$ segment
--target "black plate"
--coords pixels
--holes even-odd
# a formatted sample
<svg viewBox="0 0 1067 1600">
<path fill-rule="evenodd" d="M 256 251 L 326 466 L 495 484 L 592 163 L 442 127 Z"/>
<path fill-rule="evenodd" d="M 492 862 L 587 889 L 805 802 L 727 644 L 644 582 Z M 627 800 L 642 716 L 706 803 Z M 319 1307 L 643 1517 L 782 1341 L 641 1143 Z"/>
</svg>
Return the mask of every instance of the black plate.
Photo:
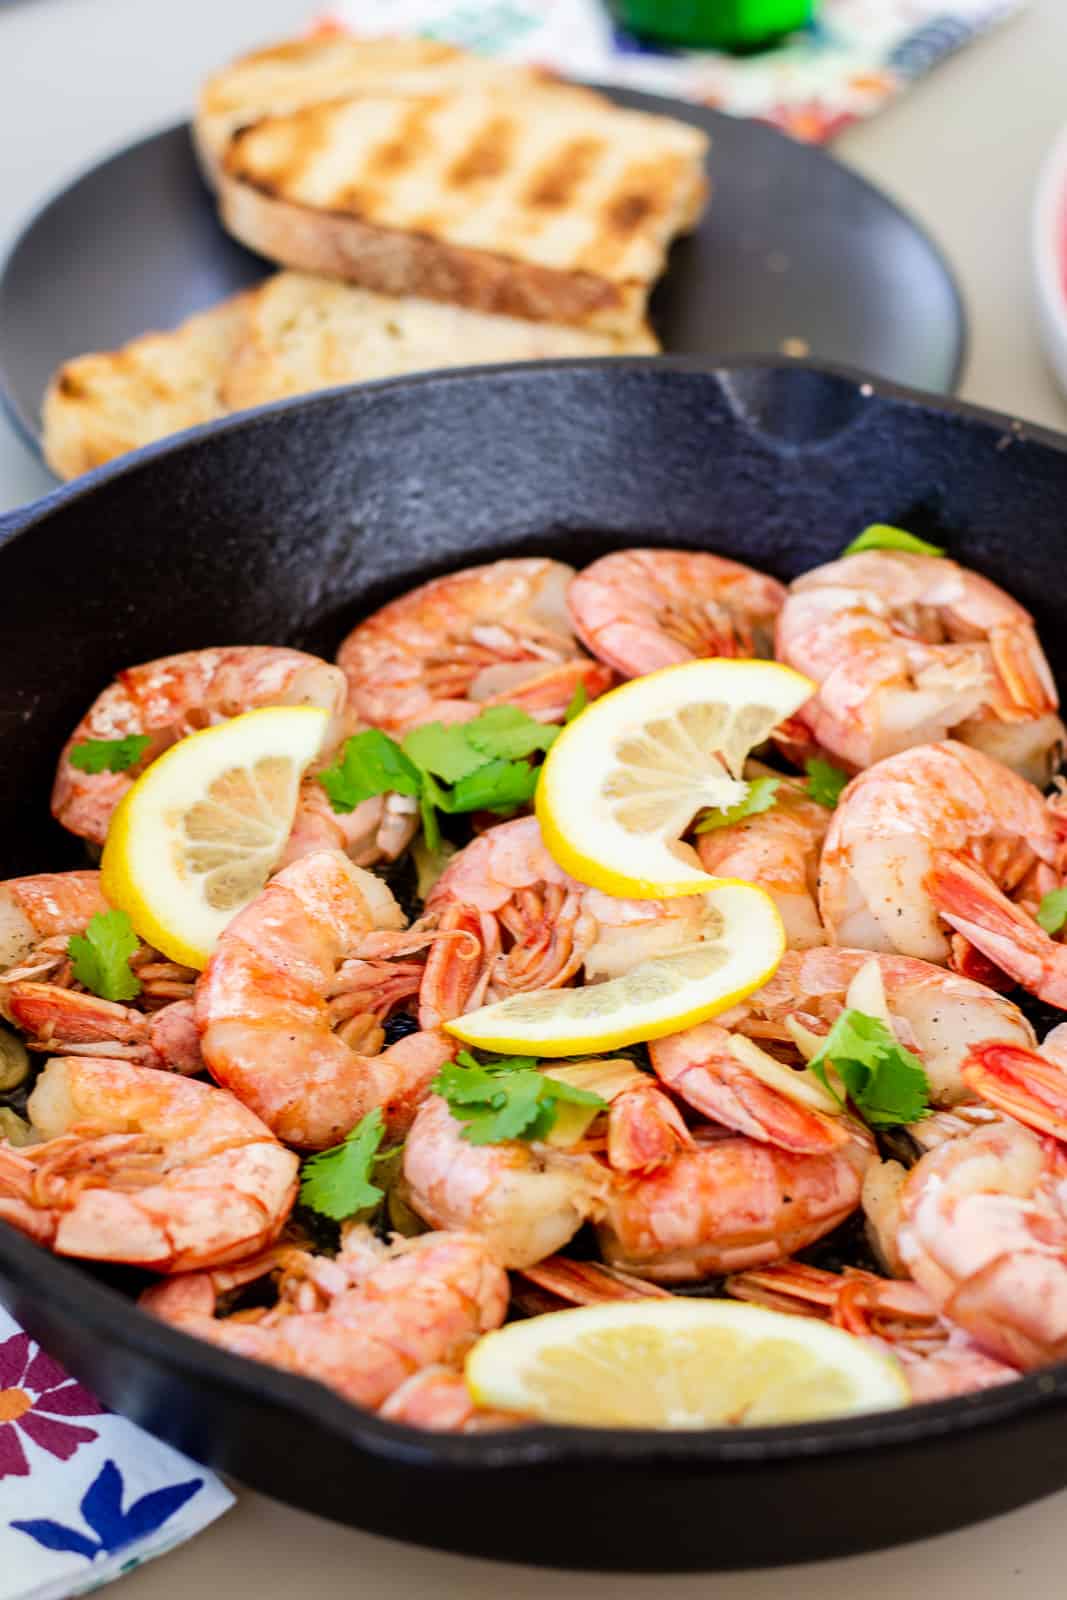
<svg viewBox="0 0 1067 1600">
<path fill-rule="evenodd" d="M 783 352 L 783 341 L 802 339 L 814 359 L 853 366 L 932 392 L 953 392 L 961 372 L 966 326 L 957 288 L 943 257 L 918 226 L 882 194 L 820 149 L 798 144 L 769 127 L 636 92 L 605 90 L 621 104 L 677 116 L 706 129 L 712 137 L 713 204 L 697 233 L 677 246 L 653 302 L 654 321 L 666 351 L 723 359 Z M 39 212 L 16 243 L 0 279 L 0 390 L 31 441 L 39 431 L 39 407 L 49 376 L 62 361 L 88 350 L 110 349 L 149 329 L 164 328 L 262 277 L 267 266 L 224 234 L 194 162 L 186 127 L 180 125 L 132 146 L 80 177 Z"/>
<path fill-rule="evenodd" d="M 833 555 L 868 522 L 888 520 L 946 544 L 1033 609 L 1060 682 L 1067 682 L 1067 604 L 1063 592 L 1067 441 L 959 405 L 934 406 L 850 377 L 765 365 L 710 372 L 682 362 L 648 361 L 550 364 L 392 381 L 287 402 L 148 448 L 0 521 L 0 591 L 16 596 L 0 637 L 0 878 L 75 863 L 78 851 L 47 815 L 57 750 L 91 698 L 120 666 L 174 650 L 233 641 L 289 642 L 330 654 L 355 616 L 426 575 L 497 554 L 547 552 L 581 564 L 607 549 L 637 543 L 716 548 L 787 578 Z M 250 1364 L 152 1321 L 85 1267 L 59 1260 L 0 1224 L 0 1297 L 18 1319 L 103 1400 L 189 1452 L 276 1497 L 381 1534 L 478 1554 L 537 1563 L 617 1569 L 707 1569 L 766 1565 L 839 1555 L 933 1534 L 1013 1507 L 1067 1485 L 1067 1366 L 952 1402 L 823 1425 L 682 1434 L 535 1428 L 463 1438 L 415 1433 L 358 1411 L 309 1381 Z"/>
</svg>

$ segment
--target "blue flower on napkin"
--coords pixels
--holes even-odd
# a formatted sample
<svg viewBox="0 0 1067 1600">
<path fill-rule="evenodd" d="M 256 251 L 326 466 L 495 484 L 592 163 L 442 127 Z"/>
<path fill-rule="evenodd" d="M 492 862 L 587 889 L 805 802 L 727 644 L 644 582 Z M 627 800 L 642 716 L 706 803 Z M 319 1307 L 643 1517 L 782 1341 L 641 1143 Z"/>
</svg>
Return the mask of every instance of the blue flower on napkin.
<svg viewBox="0 0 1067 1600">
<path fill-rule="evenodd" d="M 134 1502 L 125 1512 L 122 1508 L 123 1488 L 122 1475 L 114 1461 L 108 1459 L 82 1498 L 79 1509 L 94 1538 L 76 1529 L 50 1519 L 38 1519 L 10 1522 L 11 1527 L 26 1534 L 45 1549 L 82 1555 L 90 1561 L 102 1554 L 109 1555 L 158 1530 L 203 1486 L 204 1480 L 197 1478 L 149 1492 Z"/>
</svg>

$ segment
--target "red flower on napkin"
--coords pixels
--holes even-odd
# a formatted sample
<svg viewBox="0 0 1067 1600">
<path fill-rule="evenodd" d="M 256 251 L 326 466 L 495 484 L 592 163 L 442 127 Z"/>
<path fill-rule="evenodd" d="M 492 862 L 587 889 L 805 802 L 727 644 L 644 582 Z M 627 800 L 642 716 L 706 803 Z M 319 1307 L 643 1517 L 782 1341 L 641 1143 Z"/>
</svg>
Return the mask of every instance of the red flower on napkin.
<svg viewBox="0 0 1067 1600">
<path fill-rule="evenodd" d="M 25 1333 L 16 1333 L 0 1344 L 0 1476 L 29 1476 L 30 1468 L 19 1432 L 60 1460 L 70 1459 L 81 1445 L 98 1437 L 94 1430 L 56 1419 L 63 1417 L 81 1417 L 101 1414 L 104 1408 L 79 1384 L 71 1380 L 63 1368 L 33 1344 Z"/>
</svg>

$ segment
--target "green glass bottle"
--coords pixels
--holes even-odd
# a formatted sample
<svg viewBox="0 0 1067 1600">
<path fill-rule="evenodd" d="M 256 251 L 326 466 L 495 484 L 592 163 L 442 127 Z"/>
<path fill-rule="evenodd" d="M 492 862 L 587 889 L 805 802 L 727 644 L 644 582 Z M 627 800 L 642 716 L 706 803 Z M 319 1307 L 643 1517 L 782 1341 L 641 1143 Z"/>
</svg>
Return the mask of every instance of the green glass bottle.
<svg viewBox="0 0 1067 1600">
<path fill-rule="evenodd" d="M 773 44 L 787 34 L 808 24 L 814 15 L 817 0 L 614 0 L 614 10 L 621 24 L 636 35 L 666 44 L 692 48 L 716 48 L 737 51 L 757 50 Z"/>
</svg>

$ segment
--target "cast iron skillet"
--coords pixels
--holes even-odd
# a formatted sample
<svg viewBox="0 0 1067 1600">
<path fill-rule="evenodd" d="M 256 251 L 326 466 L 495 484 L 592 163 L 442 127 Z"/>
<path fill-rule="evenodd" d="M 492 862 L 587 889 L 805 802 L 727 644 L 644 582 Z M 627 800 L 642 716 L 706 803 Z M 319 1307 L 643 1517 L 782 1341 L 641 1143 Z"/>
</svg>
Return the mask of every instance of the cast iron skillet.
<svg viewBox="0 0 1067 1600">
<path fill-rule="evenodd" d="M 77 847 L 48 820 L 47 795 L 58 748 L 89 700 L 120 666 L 183 648 L 238 641 L 288 642 L 329 654 L 358 615 L 429 574 L 503 553 L 549 552 L 581 564 L 611 547 L 635 543 L 710 547 L 787 577 L 831 556 L 866 523 L 886 520 L 938 539 L 1032 607 L 1061 682 L 1067 675 L 1067 601 L 1059 594 L 1067 544 L 1067 456 L 1063 442 L 995 416 L 811 369 L 755 364 L 713 372 L 672 360 L 568 363 L 396 381 L 302 399 L 209 426 L 95 474 L 0 525 L 0 590 L 10 598 L 0 636 L 0 876 L 76 864 Z M 820 1426 L 679 1435 L 539 1428 L 479 1437 L 434 1437 L 377 1421 L 310 1382 L 240 1360 L 151 1321 L 91 1270 L 52 1257 L 8 1228 L 0 1228 L 0 1297 L 16 1317 L 107 1402 L 189 1452 L 278 1498 L 379 1533 L 481 1555 L 554 1565 L 626 1569 L 709 1569 L 781 1563 L 860 1551 L 949 1529 L 1032 1500 L 1067 1484 L 1067 1366 L 958 1401 Z"/>
</svg>

